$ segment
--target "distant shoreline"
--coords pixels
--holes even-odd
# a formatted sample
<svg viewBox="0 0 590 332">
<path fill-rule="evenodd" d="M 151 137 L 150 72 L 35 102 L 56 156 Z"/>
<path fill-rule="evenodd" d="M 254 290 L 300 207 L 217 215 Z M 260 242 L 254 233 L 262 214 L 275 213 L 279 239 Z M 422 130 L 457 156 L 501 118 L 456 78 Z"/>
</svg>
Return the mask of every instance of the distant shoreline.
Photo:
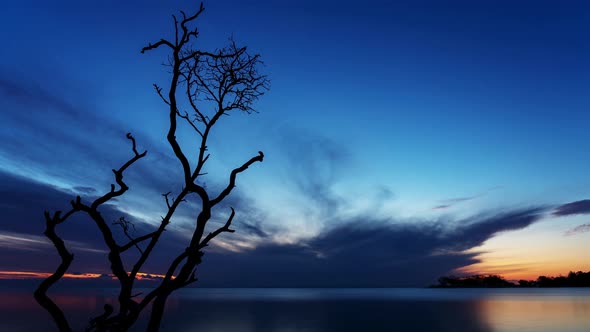
<svg viewBox="0 0 590 332">
<path fill-rule="evenodd" d="M 516 283 L 509 281 L 498 275 L 477 275 L 457 277 L 453 276 L 446 276 L 438 279 L 438 284 L 427 286 L 416 285 L 410 286 L 395 285 L 364 287 L 350 285 L 345 287 L 341 286 L 301 286 L 287 285 L 278 287 L 274 286 L 254 285 L 245 285 L 241 286 L 235 285 L 201 285 L 197 284 L 189 288 L 211 289 L 220 288 L 233 289 L 261 289 L 265 288 L 274 289 L 374 289 L 401 288 L 431 288 L 440 289 L 447 288 L 451 289 L 464 288 L 581 288 L 590 287 L 590 272 L 570 272 L 565 276 L 552 277 L 540 276 L 535 280 L 520 280 Z M 117 281 L 106 278 L 92 278 L 88 279 L 62 279 L 56 289 L 62 290 L 75 289 L 101 289 L 118 288 Z M 13 288 L 21 290 L 25 289 L 34 290 L 43 279 L 27 278 L 25 279 L 0 279 L 0 289 L 8 289 Z M 138 280 L 137 284 L 138 288 L 150 288 L 155 287 L 159 284 L 153 280 Z"/>
<path fill-rule="evenodd" d="M 516 283 L 511 282 L 498 275 L 475 275 L 459 277 L 452 276 L 442 277 L 438 280 L 439 284 L 430 286 L 430 288 L 571 288 L 590 287 L 590 272 L 584 272 L 580 271 L 576 272 L 571 271 L 565 276 L 550 277 L 544 276 L 540 276 L 535 280 L 520 280 Z"/>
</svg>

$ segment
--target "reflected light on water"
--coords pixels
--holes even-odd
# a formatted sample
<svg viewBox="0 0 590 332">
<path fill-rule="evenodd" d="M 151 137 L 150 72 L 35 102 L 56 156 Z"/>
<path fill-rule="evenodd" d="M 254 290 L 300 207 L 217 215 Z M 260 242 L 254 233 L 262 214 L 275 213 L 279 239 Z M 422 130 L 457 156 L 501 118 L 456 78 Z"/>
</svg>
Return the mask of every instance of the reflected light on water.
<svg viewBox="0 0 590 332">
<path fill-rule="evenodd" d="M 519 299 L 514 297 L 486 299 L 478 302 L 478 308 L 481 314 L 482 319 L 484 319 L 494 332 L 511 332 L 515 331 L 524 332 L 554 332 L 558 331 L 579 332 L 586 332 L 590 330 L 590 304 L 589 300 L 583 301 L 577 298 L 558 297 L 560 298 L 540 296 L 535 298 Z"/>
</svg>

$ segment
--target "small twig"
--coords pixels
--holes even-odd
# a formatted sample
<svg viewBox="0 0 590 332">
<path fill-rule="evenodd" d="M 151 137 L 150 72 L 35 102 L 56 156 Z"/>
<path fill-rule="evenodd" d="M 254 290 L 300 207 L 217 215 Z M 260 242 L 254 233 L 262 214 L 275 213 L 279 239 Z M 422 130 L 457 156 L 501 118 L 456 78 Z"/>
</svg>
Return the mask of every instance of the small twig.
<svg viewBox="0 0 590 332">
<path fill-rule="evenodd" d="M 168 196 L 171 192 L 167 192 L 167 193 L 161 195 L 164 196 L 166 203 L 166 204 L 169 209 L 171 208 L 171 204 L 170 204 Z"/>
<path fill-rule="evenodd" d="M 177 109 L 177 115 L 182 118 L 185 119 L 188 124 L 202 137 L 203 137 L 203 133 L 201 131 L 194 123 L 189 117 L 187 111 L 183 116 Z"/>
<path fill-rule="evenodd" d="M 124 252 L 133 246 L 135 246 L 139 243 L 146 240 L 153 238 L 157 232 L 158 231 L 153 231 L 155 232 L 152 232 L 136 238 L 124 245 L 119 247 L 120 252 Z"/>
<path fill-rule="evenodd" d="M 162 92 L 162 88 L 158 86 L 158 85 L 154 83 L 153 86 L 157 93 L 159 97 L 163 100 L 165 104 L 170 105 L 170 102 L 163 96 Z"/>
<path fill-rule="evenodd" d="M 126 236 L 137 249 L 141 254 L 143 254 L 143 250 L 139 247 L 138 243 L 129 233 L 130 228 L 132 227 L 134 232 L 135 231 L 135 227 L 133 223 L 132 222 L 125 219 L 125 217 L 120 217 L 118 221 L 113 222 L 113 225 L 119 225 L 122 229 L 123 231 Z"/>
</svg>

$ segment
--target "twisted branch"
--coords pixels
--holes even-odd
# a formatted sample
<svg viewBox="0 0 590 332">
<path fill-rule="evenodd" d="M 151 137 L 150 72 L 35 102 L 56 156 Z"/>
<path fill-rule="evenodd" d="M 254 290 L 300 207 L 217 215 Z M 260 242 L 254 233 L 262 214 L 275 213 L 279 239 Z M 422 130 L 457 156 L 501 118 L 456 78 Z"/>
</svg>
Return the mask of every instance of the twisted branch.
<svg viewBox="0 0 590 332">
<path fill-rule="evenodd" d="M 34 296 L 36 300 L 53 318 L 58 328 L 61 332 L 72 331 L 72 330 L 63 312 L 47 294 L 47 291 L 62 278 L 71 264 L 74 258 L 73 254 L 69 252 L 63 240 L 59 237 L 55 231 L 56 225 L 60 224 L 67 220 L 70 216 L 79 211 L 80 197 L 78 196 L 75 201 L 71 201 L 72 209 L 61 218 L 61 211 L 56 211 L 52 217 L 48 211 L 44 212 L 46 224 L 45 236 L 51 241 L 60 257 L 61 261 L 55 272 L 45 279 L 42 282 L 34 292 Z"/>
<path fill-rule="evenodd" d="M 259 151 L 259 155 L 250 159 L 245 163 L 241 166 L 233 170 L 230 175 L 230 179 L 228 184 L 226 188 L 215 198 L 210 202 L 212 207 L 221 202 L 224 198 L 230 194 L 235 185 L 236 178 L 238 174 L 244 171 L 251 165 L 256 162 L 262 162 L 264 157 L 263 151 Z"/>
</svg>

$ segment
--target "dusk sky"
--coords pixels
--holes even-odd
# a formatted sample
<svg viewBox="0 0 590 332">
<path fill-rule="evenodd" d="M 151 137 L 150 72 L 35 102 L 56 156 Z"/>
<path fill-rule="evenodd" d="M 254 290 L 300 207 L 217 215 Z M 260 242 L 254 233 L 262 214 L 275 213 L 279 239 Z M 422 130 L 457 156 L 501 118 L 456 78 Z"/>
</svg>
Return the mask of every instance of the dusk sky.
<svg viewBox="0 0 590 332">
<path fill-rule="evenodd" d="M 509 280 L 590 270 L 590 102 L 590 4 L 584 1 L 236 1 L 205 1 L 205 12 L 199 19 L 199 49 L 214 50 L 225 45 L 230 36 L 261 56 L 272 87 L 254 106 L 258 113 L 224 116 L 212 133 L 205 185 L 214 193 L 224 186 L 230 171 L 261 150 L 266 158 L 240 175 L 228 202 L 214 211 L 212 226 L 226 219 L 230 205 L 236 209 L 235 233 L 222 235 L 208 250 L 199 278 L 202 285 L 229 286 L 425 286 L 448 274 L 499 273 Z M 79 194 L 86 202 L 110 189 L 112 170 L 132 156 L 125 133 L 133 133 L 140 149 L 148 149 L 148 156 L 124 173 L 131 190 L 103 211 L 112 221 L 124 216 L 136 223 L 138 235 L 156 228 L 166 207 L 161 193 L 180 192 L 183 182 L 180 166 L 166 142 L 168 110 L 154 91 L 152 83 L 167 84 L 169 77 L 165 53 L 158 50 L 140 55 L 141 48 L 173 33 L 171 14 L 197 9 L 196 1 L 62 1 L 21 0 L 4 3 L 0 12 L 0 142 L 0 251 L 0 278 L 13 278 L 16 272 L 50 272 L 59 260 L 43 234 L 43 210 L 67 209 L 69 200 Z M 77 273 L 109 273 L 105 248 L 93 223 L 81 217 L 58 227 L 77 257 L 72 267 Z M 145 273 L 162 273 L 168 257 L 174 257 L 190 238 L 198 205 L 194 196 L 173 220 Z M 197 153 L 197 137 L 186 126 L 177 134 L 186 151 Z"/>
</svg>

